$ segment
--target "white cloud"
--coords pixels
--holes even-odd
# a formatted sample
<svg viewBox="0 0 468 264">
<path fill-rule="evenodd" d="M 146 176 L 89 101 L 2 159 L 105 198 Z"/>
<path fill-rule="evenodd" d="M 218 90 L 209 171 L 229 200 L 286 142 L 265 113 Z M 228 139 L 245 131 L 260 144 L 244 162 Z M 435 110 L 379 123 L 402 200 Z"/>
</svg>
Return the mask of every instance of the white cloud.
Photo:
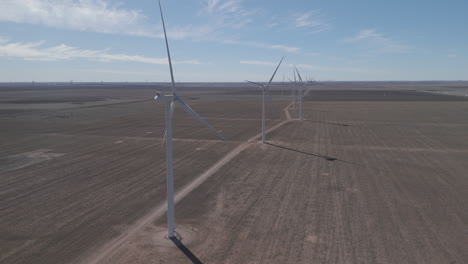
<svg viewBox="0 0 468 264">
<path fill-rule="evenodd" d="M 229 44 L 237 44 L 247 46 L 262 48 L 265 48 L 275 50 L 279 50 L 284 52 L 295 53 L 299 52 L 302 49 L 298 47 L 284 45 L 276 44 L 269 44 L 256 42 L 248 41 L 227 40 L 224 41 L 224 43 Z"/>
<path fill-rule="evenodd" d="M 139 75 L 154 76 L 155 72 L 155 70 L 147 71 L 132 71 L 122 70 L 104 69 L 81 69 L 80 71 L 86 72 L 97 73 L 111 74 L 123 76 L 132 75 Z"/>
<path fill-rule="evenodd" d="M 311 56 L 319 56 L 320 54 L 321 53 L 313 52 L 307 52 L 303 53 L 304 55 Z"/>
<path fill-rule="evenodd" d="M 296 66 L 298 68 L 302 68 L 312 70 L 330 70 L 330 68 L 323 67 L 306 64 L 283 64 L 283 67 L 292 67 Z M 266 66 L 277 66 L 277 62 L 268 61 L 250 60 L 241 60 L 240 63 L 243 64 L 257 65 Z"/>
<path fill-rule="evenodd" d="M 227 27 L 240 28 L 247 24 L 251 23 L 253 20 L 249 17 L 255 13 L 254 11 L 246 9 L 243 5 L 242 0 L 207 0 L 204 8 L 199 12 L 204 15 L 208 15 L 215 19 L 216 23 L 218 27 Z"/>
<path fill-rule="evenodd" d="M 447 55 L 449 58 L 453 58 L 457 57 L 457 54 L 449 54 Z"/>
<path fill-rule="evenodd" d="M 381 34 L 376 33 L 374 29 L 368 29 L 364 30 L 361 30 L 356 36 L 345 39 L 345 41 L 350 42 L 356 42 L 365 39 L 381 38 Z"/>
<path fill-rule="evenodd" d="M 277 63 L 266 61 L 249 60 L 241 60 L 240 63 L 243 64 L 257 65 L 268 66 L 276 66 L 277 64 Z"/>
<path fill-rule="evenodd" d="M 144 14 L 142 10 L 126 9 L 115 3 L 116 1 L 104 0 L 3 0 L 0 3 L 0 21 L 40 25 L 55 28 L 81 31 L 136 36 L 164 38 L 160 25 L 155 25 L 149 24 L 148 19 Z M 168 26 L 168 37 L 171 39 L 192 39 L 199 40 L 212 34 L 217 27 L 211 24 L 197 25 L 188 24 L 181 26 Z M 221 9 L 228 9 L 226 6 Z"/>
<path fill-rule="evenodd" d="M 365 68 L 351 67 L 331 67 L 319 66 L 307 64 L 284 64 L 283 67 L 292 67 L 296 66 L 299 69 L 303 69 L 317 71 L 330 71 L 341 72 L 362 73 L 367 73 L 371 72 L 370 70 Z M 241 60 L 240 63 L 241 64 L 257 65 L 264 66 L 277 66 L 277 62 L 268 61 L 248 60 Z"/>
<path fill-rule="evenodd" d="M 318 33 L 323 31 L 329 28 L 329 24 L 325 21 L 324 15 L 322 14 L 320 10 L 314 10 L 307 12 L 297 13 L 293 15 L 294 23 L 295 27 L 307 29 L 309 33 Z"/>
<path fill-rule="evenodd" d="M 182 26 L 176 26 L 168 27 L 166 26 L 168 38 L 171 39 L 181 40 L 182 39 L 189 39 L 199 41 L 208 39 L 208 36 L 212 35 L 215 29 L 209 25 L 195 25 L 190 24 Z M 164 38 L 163 32 L 160 32 L 156 37 Z"/>
<path fill-rule="evenodd" d="M 48 47 L 44 47 L 45 41 L 39 41 L 41 42 L 23 43 L 12 43 L 8 42 L 0 45 L 0 57 L 20 58 L 25 60 L 46 61 L 53 61 L 77 59 L 82 59 L 105 62 L 118 61 L 134 62 L 154 64 L 167 64 L 167 58 L 154 58 L 137 55 L 117 54 L 109 53 L 109 49 L 103 50 L 94 50 L 82 49 L 64 44 Z M 201 64 L 201 62 L 194 60 L 187 60 L 183 61 L 174 61 L 174 64 Z"/>
<path fill-rule="evenodd" d="M 3 43 L 5 43 L 9 41 L 9 39 L 5 37 L 0 36 L 0 44 Z"/>
<path fill-rule="evenodd" d="M 384 35 L 384 34 L 380 33 L 373 29 L 367 29 L 359 31 L 356 36 L 344 39 L 345 42 L 354 43 L 359 43 L 357 42 L 365 43 L 372 48 L 373 52 L 382 53 L 402 53 L 407 52 L 410 48 L 409 46 L 402 44 L 398 41 Z"/>
<path fill-rule="evenodd" d="M 8 22 L 37 24 L 57 28 L 104 33 L 112 33 L 141 36 L 154 37 L 156 34 L 152 28 L 146 24 L 146 19 L 141 10 L 131 10 L 122 8 L 113 1 L 105 0 L 6 0 L 0 1 L 0 21 Z"/>
<path fill-rule="evenodd" d="M 275 22 L 274 22 L 267 24 L 268 29 L 269 28 L 273 28 L 279 26 L 279 23 Z"/>
</svg>

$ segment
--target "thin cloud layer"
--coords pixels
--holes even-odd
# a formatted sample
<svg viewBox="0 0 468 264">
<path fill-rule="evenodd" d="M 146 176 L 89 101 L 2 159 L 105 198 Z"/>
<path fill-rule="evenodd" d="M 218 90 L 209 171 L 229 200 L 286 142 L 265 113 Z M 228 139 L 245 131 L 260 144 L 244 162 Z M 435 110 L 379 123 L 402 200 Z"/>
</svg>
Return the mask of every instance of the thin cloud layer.
<svg viewBox="0 0 468 264">
<path fill-rule="evenodd" d="M 256 65 L 271 66 L 275 66 L 277 65 L 273 62 L 267 61 L 249 60 L 241 60 L 240 63 L 243 64 Z"/>
<path fill-rule="evenodd" d="M 346 39 L 343 41 L 350 43 L 363 43 L 371 48 L 372 52 L 379 53 L 403 53 L 409 51 L 410 47 L 399 42 L 390 37 L 385 36 L 384 34 L 380 33 L 373 29 L 364 29 L 366 30 L 361 30 L 358 34 L 352 37 Z"/>
<path fill-rule="evenodd" d="M 9 41 L 9 39 L 5 37 L 0 36 L 0 44 L 3 43 L 5 43 Z"/>
<path fill-rule="evenodd" d="M 128 9 L 109 0 L 5 0 L 0 2 L 0 22 L 10 22 L 45 26 L 53 28 L 110 34 L 137 36 L 156 38 L 165 38 L 159 26 L 149 24 L 147 19 L 142 10 Z M 244 0 L 206 0 L 198 12 L 208 19 L 209 23 L 178 25 L 174 25 L 169 19 L 168 32 L 168 38 L 175 40 L 212 41 L 230 44 L 262 48 L 291 53 L 299 53 L 302 48 L 281 44 L 271 44 L 245 40 L 241 41 L 235 41 L 227 40 L 226 34 L 239 31 L 241 27 L 253 21 L 255 11 L 244 6 Z M 312 11 L 297 18 L 297 26 L 309 28 L 314 32 L 323 30 L 324 25 L 317 22 L 312 22 L 312 16 L 317 11 Z M 5 42 L 1 38 L 0 43 Z"/>
<path fill-rule="evenodd" d="M 218 27 L 227 27 L 240 28 L 249 23 L 253 21 L 250 17 L 254 12 L 244 8 L 242 0 L 207 0 L 206 4 L 201 13 L 207 14 L 215 19 Z"/>
<path fill-rule="evenodd" d="M 40 42 L 22 43 L 15 43 L 7 42 L 0 45 L 0 57 L 19 58 L 26 60 L 37 61 L 54 61 L 78 59 L 83 59 L 95 61 L 106 62 L 120 61 L 156 64 L 167 64 L 167 58 L 158 58 L 146 57 L 138 55 L 116 54 L 109 53 L 109 49 L 103 50 L 95 50 L 81 49 L 77 47 L 69 46 L 64 44 L 48 47 L 44 47 L 45 41 L 38 41 Z M 184 61 L 174 61 L 175 64 L 203 64 L 196 60 L 186 60 Z"/>
<path fill-rule="evenodd" d="M 113 33 L 139 36 L 154 37 L 157 34 L 146 25 L 146 17 L 141 10 L 131 10 L 122 8 L 111 1 L 103 0 L 4 0 L 0 2 L 0 21 L 7 22 L 24 23 L 47 26 L 56 28 L 105 33 Z"/>
<path fill-rule="evenodd" d="M 326 22 L 325 17 L 321 12 L 321 10 L 312 10 L 312 11 L 297 13 L 293 15 L 294 23 L 295 27 L 297 28 L 301 28 L 305 29 L 310 33 L 318 33 L 323 31 L 329 28 L 331 26 Z"/>
<path fill-rule="evenodd" d="M 264 48 L 274 50 L 279 50 L 284 52 L 295 53 L 301 51 L 301 48 L 297 47 L 284 45 L 276 44 L 270 44 L 257 42 L 245 41 L 229 40 L 223 41 L 223 43 L 230 44 L 236 44 L 240 45 L 253 47 Z"/>
<path fill-rule="evenodd" d="M 341 72 L 362 73 L 368 73 L 371 71 L 369 70 L 364 68 L 350 67 L 329 67 L 319 66 L 307 64 L 286 64 L 282 67 L 296 67 L 299 69 L 304 69 L 318 71 L 337 71 Z M 255 65 L 268 66 L 275 66 L 278 64 L 277 63 L 270 61 L 248 60 L 242 60 L 238 63 L 243 64 Z"/>
</svg>

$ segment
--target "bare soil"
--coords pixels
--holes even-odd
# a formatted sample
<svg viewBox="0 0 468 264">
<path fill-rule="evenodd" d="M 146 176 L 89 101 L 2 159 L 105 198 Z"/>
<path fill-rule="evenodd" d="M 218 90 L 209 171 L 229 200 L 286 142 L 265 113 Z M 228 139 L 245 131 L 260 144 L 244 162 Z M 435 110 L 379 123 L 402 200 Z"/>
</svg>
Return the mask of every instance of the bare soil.
<svg viewBox="0 0 468 264">
<path fill-rule="evenodd" d="M 268 144 L 259 144 L 260 120 L 259 93 L 246 93 L 185 91 L 186 101 L 228 138 L 222 142 L 177 107 L 174 122 L 174 160 L 177 201 L 176 222 L 181 239 L 177 245 L 165 238 L 165 158 L 161 140 L 164 130 L 163 106 L 148 100 L 155 93 L 149 89 L 96 89 L 95 95 L 126 102 L 57 108 L 44 106 L 39 112 L 25 104 L 22 111 L 0 113 L 0 263 L 373 263 L 467 263 L 468 193 L 468 120 L 468 102 L 460 97 L 424 93 L 398 88 L 365 92 L 369 87 L 350 93 L 347 88 L 359 85 L 353 83 L 340 86 L 347 92 L 312 91 L 304 101 L 304 121 L 288 120 L 287 116 L 297 117 L 297 111 L 283 111 L 290 103 L 291 97 L 275 96 L 269 108 Z M 64 91 L 62 96 L 82 98 L 89 90 Z M 35 91 L 35 98 L 47 97 L 51 90 Z M 26 95 L 16 100 L 29 100 L 32 96 Z"/>
</svg>

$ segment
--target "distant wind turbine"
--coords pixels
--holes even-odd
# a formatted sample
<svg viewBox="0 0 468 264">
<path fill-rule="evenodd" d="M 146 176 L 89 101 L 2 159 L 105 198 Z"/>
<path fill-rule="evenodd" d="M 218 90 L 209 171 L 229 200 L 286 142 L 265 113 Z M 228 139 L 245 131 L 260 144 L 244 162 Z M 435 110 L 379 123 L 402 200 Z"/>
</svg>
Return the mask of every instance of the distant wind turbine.
<svg viewBox="0 0 468 264">
<path fill-rule="evenodd" d="M 284 58 L 285 57 L 282 57 L 274 72 L 266 86 L 262 84 L 246 80 L 246 82 L 248 82 L 256 85 L 262 88 L 262 134 L 262 143 L 266 143 L 266 138 L 265 111 L 265 93 L 269 91 L 269 87 L 276 74 L 276 73 L 282 62 Z"/>
<path fill-rule="evenodd" d="M 294 64 L 294 67 L 297 73 L 299 81 L 299 113 L 299 120 L 303 121 L 302 120 L 302 99 L 303 95 L 302 93 L 303 83 L 302 78 L 296 66 Z"/>
<path fill-rule="evenodd" d="M 294 80 L 293 91 L 294 91 L 293 94 L 293 109 L 295 112 L 296 97 L 297 89 L 295 85 L 297 84 L 296 75 L 296 73 L 293 67 Z"/>
<path fill-rule="evenodd" d="M 168 238 L 175 238 L 174 207 L 174 191 L 173 168 L 173 164 L 172 159 L 173 155 L 172 144 L 172 115 L 174 108 L 175 102 L 179 103 L 185 111 L 211 130 L 218 136 L 224 140 L 224 137 L 213 127 L 185 103 L 176 93 L 173 70 L 166 31 L 162 9 L 160 1 L 158 1 L 164 33 L 169 65 L 171 77 L 172 93 L 169 95 L 161 95 L 159 92 L 154 98 L 155 101 L 165 101 L 165 116 L 166 126 L 164 138 L 165 139 L 166 153 L 167 181 L 167 198 L 168 208 L 167 212 L 168 232 Z"/>
<path fill-rule="evenodd" d="M 284 96 L 284 86 L 285 82 L 284 81 L 285 77 L 285 73 L 283 73 L 282 89 L 282 96 Z"/>
</svg>

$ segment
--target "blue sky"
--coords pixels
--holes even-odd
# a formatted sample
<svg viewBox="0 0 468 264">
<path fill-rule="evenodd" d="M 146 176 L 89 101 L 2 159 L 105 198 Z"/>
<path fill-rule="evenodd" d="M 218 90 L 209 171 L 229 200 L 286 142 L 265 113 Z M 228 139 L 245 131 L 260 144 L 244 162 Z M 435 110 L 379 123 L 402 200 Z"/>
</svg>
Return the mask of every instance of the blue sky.
<svg viewBox="0 0 468 264">
<path fill-rule="evenodd" d="M 174 67 L 176 81 L 241 81 L 245 79 L 266 81 L 281 57 L 285 55 L 285 60 L 277 75 L 277 82 L 291 77 L 293 64 L 297 65 L 302 75 L 324 80 L 468 80 L 468 14 L 468 1 L 370 0 L 313 1 L 307 0 L 162 0 Z M 153 0 L 123 1 L 95 0 L 0 0 L 0 82 L 18 81 L 170 81 L 157 1 Z"/>
</svg>

